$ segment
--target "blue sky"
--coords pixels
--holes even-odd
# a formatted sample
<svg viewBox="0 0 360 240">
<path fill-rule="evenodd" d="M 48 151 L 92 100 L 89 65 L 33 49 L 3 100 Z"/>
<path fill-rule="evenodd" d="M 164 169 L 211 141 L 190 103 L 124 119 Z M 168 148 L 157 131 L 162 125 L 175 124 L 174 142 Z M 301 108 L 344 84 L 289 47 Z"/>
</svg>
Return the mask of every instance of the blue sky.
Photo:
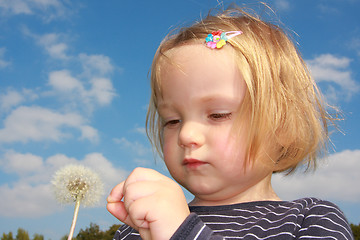
<svg viewBox="0 0 360 240">
<path fill-rule="evenodd" d="M 149 97 L 148 74 L 153 55 L 159 43 L 172 27 L 189 24 L 207 14 L 208 10 L 219 5 L 216 0 L 151 1 L 145 0 L 132 1 L 116 0 L 101 1 L 39 0 L 0 0 L 0 216 L 0 232 L 16 232 L 18 226 L 28 230 L 30 234 L 39 233 L 44 234 L 46 239 L 59 239 L 69 231 L 74 206 L 60 206 L 54 199 L 50 184 L 54 171 L 69 163 L 80 163 L 96 169 L 101 175 L 105 183 L 107 193 L 133 169 L 138 166 L 153 168 L 167 174 L 161 160 L 154 161 L 151 148 L 146 137 L 144 125 L 147 105 Z M 284 25 L 296 34 L 294 38 L 315 79 L 319 84 L 328 101 L 342 110 L 345 120 L 339 124 L 344 134 L 336 132 L 331 136 L 333 144 L 328 157 L 320 162 L 318 172 L 287 177 L 275 175 L 273 184 L 282 199 L 293 199 L 305 196 L 315 196 L 330 200 L 338 204 L 352 223 L 360 224 L 360 173 L 359 111 L 360 97 L 360 33 L 359 0 L 273 0 L 268 2 Z M 93 222 L 105 229 L 118 221 L 105 210 L 105 196 L 98 208 L 81 208 L 75 234 Z M 261 13 L 262 9 L 252 1 L 236 1 L 240 5 L 247 2 Z M 224 1 L 225 7 L 231 2 Z"/>
</svg>

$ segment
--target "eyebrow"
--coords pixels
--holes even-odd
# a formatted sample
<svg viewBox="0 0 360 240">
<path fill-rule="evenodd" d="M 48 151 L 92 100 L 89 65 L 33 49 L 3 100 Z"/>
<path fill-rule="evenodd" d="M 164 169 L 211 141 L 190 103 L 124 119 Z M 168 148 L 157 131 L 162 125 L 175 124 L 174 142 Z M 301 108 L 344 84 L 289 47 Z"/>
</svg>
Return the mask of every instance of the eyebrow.
<svg viewBox="0 0 360 240">
<path fill-rule="evenodd" d="M 208 103 L 220 101 L 225 102 L 232 103 L 236 100 L 233 98 L 232 98 L 222 95 L 218 95 L 212 95 L 201 97 L 198 99 L 196 99 L 196 102 L 199 103 Z M 167 109 L 167 108 L 171 108 L 173 107 L 172 105 L 174 104 L 170 104 L 164 101 L 160 102 L 157 107 L 158 111 L 163 111 Z M 238 102 L 237 99 L 236 102 Z M 240 100 L 239 101 L 240 103 Z"/>
<path fill-rule="evenodd" d="M 209 95 L 211 96 L 206 96 L 199 99 L 199 102 L 205 103 L 209 102 L 218 101 L 233 102 L 234 100 L 234 98 L 232 98 L 222 95 Z"/>
</svg>

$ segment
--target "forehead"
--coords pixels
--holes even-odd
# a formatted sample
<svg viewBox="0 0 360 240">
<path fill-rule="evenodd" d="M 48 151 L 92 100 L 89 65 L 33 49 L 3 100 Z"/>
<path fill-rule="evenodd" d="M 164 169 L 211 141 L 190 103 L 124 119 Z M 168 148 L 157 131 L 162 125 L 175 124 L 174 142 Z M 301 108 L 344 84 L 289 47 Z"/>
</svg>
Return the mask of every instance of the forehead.
<svg viewBox="0 0 360 240">
<path fill-rule="evenodd" d="M 242 78 L 238 65 L 237 66 L 234 50 L 229 46 L 225 46 L 221 49 L 212 49 L 208 48 L 203 44 L 189 44 L 172 49 L 166 52 L 160 61 L 159 66 L 158 80 L 161 98 L 169 95 L 174 96 L 180 95 L 185 93 L 191 96 L 204 97 L 209 97 L 209 95 L 218 95 L 225 94 L 230 96 L 234 95 L 242 95 L 239 90 L 243 91 L 245 83 Z"/>
<path fill-rule="evenodd" d="M 211 49 L 200 43 L 195 43 L 191 44 L 188 44 L 171 49 L 165 52 L 160 58 L 158 62 L 158 82 L 165 78 L 171 73 L 177 72 L 189 77 L 197 74 L 207 76 L 217 74 L 239 74 L 239 70 L 235 60 L 235 51 L 229 46 L 225 46 L 221 49 Z"/>
<path fill-rule="evenodd" d="M 161 59 L 160 64 L 170 64 L 185 65 L 191 62 L 194 64 L 198 63 L 200 65 L 217 65 L 217 68 L 231 64 L 232 66 L 235 62 L 235 52 L 232 47 L 226 45 L 220 49 L 212 49 L 205 46 L 205 44 L 198 42 L 190 43 L 176 47 L 166 51 L 163 58 Z"/>
</svg>

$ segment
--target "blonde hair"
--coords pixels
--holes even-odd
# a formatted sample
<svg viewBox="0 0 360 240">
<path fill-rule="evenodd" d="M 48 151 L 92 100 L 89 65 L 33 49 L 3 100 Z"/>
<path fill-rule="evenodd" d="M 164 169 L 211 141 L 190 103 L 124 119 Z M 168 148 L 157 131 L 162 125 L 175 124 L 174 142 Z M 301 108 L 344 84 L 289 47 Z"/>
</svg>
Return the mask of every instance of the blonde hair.
<svg viewBox="0 0 360 240">
<path fill-rule="evenodd" d="M 325 109 L 325 104 L 318 89 L 297 49 L 284 31 L 277 26 L 263 21 L 256 17 L 238 8 L 225 11 L 214 16 L 210 15 L 203 20 L 185 28 L 180 29 L 176 34 L 168 35 L 159 46 L 154 58 L 151 71 L 151 88 L 152 92 L 146 121 L 147 131 L 150 140 L 161 155 L 162 151 L 162 127 L 157 111 L 157 99 L 161 93 L 161 84 L 160 73 L 162 69 L 162 59 L 167 58 L 165 53 L 174 48 L 194 42 L 205 41 L 206 36 L 213 31 L 221 30 L 222 32 L 241 30 L 243 34 L 228 40 L 228 44 L 223 47 L 233 47 L 239 69 L 247 86 L 247 92 L 240 112 L 247 114 L 247 125 L 248 141 L 247 152 L 249 161 L 257 159 L 260 155 L 265 153 L 274 163 L 274 172 L 284 171 L 293 172 L 301 162 L 306 164 L 308 168 L 316 168 L 316 157 L 325 151 L 328 138 L 328 121 L 332 119 Z"/>
</svg>

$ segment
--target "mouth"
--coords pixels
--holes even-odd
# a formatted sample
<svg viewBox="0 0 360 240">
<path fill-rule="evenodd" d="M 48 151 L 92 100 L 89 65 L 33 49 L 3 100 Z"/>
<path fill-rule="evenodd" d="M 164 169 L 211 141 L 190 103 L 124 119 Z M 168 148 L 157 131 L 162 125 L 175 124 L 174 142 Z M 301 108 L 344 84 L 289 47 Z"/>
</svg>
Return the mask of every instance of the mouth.
<svg viewBox="0 0 360 240">
<path fill-rule="evenodd" d="M 193 169 L 194 170 L 202 166 L 207 164 L 206 162 L 195 159 L 189 158 L 185 158 L 183 162 L 183 166 L 184 166 L 189 169 Z"/>
</svg>

